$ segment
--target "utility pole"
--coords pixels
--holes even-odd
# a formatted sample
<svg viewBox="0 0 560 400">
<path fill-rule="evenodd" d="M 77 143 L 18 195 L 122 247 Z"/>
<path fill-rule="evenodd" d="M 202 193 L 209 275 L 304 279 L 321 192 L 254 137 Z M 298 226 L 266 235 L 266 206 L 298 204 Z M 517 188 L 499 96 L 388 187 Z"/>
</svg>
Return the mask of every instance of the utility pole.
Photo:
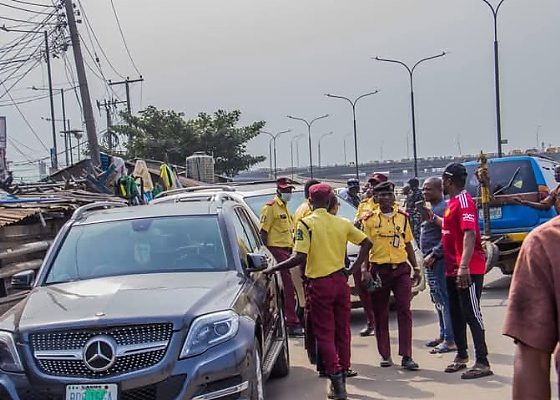
<svg viewBox="0 0 560 400">
<path fill-rule="evenodd" d="M 126 93 L 127 112 L 130 116 L 132 113 L 131 109 L 130 92 L 130 84 L 134 83 L 143 82 L 144 80 L 142 76 L 141 76 L 137 79 L 132 80 L 128 77 L 123 81 L 116 82 L 112 82 L 110 79 L 107 83 L 111 86 L 125 85 Z"/>
<path fill-rule="evenodd" d="M 47 66 L 48 82 L 50 104 L 51 118 L 51 123 L 53 143 L 51 158 L 51 165 L 53 170 L 58 170 L 58 157 L 56 133 L 55 113 L 54 108 L 53 88 L 52 81 L 52 74 L 50 60 L 50 54 L 48 38 L 48 32 L 44 30 L 45 50 L 45 57 Z"/>
<path fill-rule="evenodd" d="M 90 155 L 93 165 L 98 166 L 100 162 L 99 148 L 92 105 L 87 80 L 79 36 L 74 13 L 74 6 L 71 0 L 63 0 L 65 8 L 73 49 L 74 58 L 75 62 L 84 114 L 84 118 L 88 140 Z"/>
<path fill-rule="evenodd" d="M 112 126 L 112 122 L 111 109 L 115 107 L 119 104 L 123 104 L 127 101 L 118 101 L 113 99 L 109 101 L 105 100 L 101 103 L 97 100 L 97 106 L 100 111 L 102 107 L 106 110 L 107 135 L 108 141 L 107 139 L 108 144 L 109 152 L 113 152 L 113 134 L 111 130 Z"/>
</svg>

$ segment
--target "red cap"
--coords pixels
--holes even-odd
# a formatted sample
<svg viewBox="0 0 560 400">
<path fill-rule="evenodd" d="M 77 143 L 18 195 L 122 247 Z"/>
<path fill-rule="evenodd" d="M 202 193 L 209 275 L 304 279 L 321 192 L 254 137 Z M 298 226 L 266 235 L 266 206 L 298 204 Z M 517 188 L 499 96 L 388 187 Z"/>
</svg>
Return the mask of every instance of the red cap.
<svg viewBox="0 0 560 400">
<path fill-rule="evenodd" d="M 333 195 L 333 191 L 332 187 L 328 184 L 324 183 L 314 185 L 309 188 L 309 197 L 312 202 L 314 201 L 327 202 Z"/>
<path fill-rule="evenodd" d="M 388 181 L 388 177 L 386 175 L 379 173 L 373 173 L 368 180 L 368 182 L 374 186 L 374 187 L 380 183 Z"/>
<path fill-rule="evenodd" d="M 295 186 L 292 185 L 292 181 L 288 178 L 286 177 L 282 177 L 277 179 L 276 184 L 278 189 L 286 189 L 290 188 L 295 189 Z"/>
</svg>

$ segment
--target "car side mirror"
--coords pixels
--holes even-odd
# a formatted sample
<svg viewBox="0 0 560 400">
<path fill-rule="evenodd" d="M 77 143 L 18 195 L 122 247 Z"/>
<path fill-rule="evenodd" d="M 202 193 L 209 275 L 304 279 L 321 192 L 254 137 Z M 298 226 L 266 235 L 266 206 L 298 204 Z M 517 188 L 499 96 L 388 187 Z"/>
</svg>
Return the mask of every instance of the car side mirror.
<svg viewBox="0 0 560 400">
<path fill-rule="evenodd" d="M 12 276 L 11 281 L 11 288 L 18 290 L 30 290 L 32 287 L 36 276 L 35 271 L 31 270 L 27 270 L 19 273 Z"/>
<path fill-rule="evenodd" d="M 248 268 L 245 270 L 250 273 L 263 271 L 268 268 L 268 261 L 265 255 L 262 254 L 250 253 L 247 255 L 248 263 Z"/>
</svg>

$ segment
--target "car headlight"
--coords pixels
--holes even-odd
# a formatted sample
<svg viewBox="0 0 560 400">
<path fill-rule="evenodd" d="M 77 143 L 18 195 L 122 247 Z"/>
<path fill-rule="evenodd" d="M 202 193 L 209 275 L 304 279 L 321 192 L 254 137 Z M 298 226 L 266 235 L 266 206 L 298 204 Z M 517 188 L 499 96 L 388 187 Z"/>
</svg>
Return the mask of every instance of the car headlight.
<svg viewBox="0 0 560 400">
<path fill-rule="evenodd" d="M 232 338 L 237 334 L 239 326 L 239 315 L 233 311 L 223 311 L 201 316 L 195 319 L 191 325 L 184 345 L 181 352 L 180 357 L 183 358 L 195 356 L 204 353 L 207 349 L 224 342 Z"/>
<path fill-rule="evenodd" d="M 14 372 L 22 372 L 23 370 L 22 364 L 18 354 L 12 334 L 4 331 L 0 331 L 0 369 L 5 371 Z"/>
</svg>

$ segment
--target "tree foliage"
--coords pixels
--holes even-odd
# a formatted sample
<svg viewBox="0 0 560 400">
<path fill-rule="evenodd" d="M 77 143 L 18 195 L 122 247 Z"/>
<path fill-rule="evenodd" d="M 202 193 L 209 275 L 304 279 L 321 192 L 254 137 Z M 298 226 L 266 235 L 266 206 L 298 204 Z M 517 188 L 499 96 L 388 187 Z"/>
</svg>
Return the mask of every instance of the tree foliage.
<svg viewBox="0 0 560 400">
<path fill-rule="evenodd" d="M 219 110 L 213 114 L 201 113 L 194 119 L 186 119 L 183 113 L 179 113 L 171 110 L 160 110 L 151 106 L 135 116 L 123 114 L 126 124 L 113 127 L 113 131 L 122 137 L 129 138 L 126 145 L 128 157 L 163 160 L 167 158 L 170 163 L 183 165 L 186 157 L 196 152 L 201 151 L 214 156 L 216 173 L 232 176 L 266 159 L 262 156 L 252 156 L 247 154 L 246 143 L 258 135 L 265 124 L 262 120 L 246 126 L 239 126 L 241 112 L 237 110 L 230 112 Z"/>
</svg>

